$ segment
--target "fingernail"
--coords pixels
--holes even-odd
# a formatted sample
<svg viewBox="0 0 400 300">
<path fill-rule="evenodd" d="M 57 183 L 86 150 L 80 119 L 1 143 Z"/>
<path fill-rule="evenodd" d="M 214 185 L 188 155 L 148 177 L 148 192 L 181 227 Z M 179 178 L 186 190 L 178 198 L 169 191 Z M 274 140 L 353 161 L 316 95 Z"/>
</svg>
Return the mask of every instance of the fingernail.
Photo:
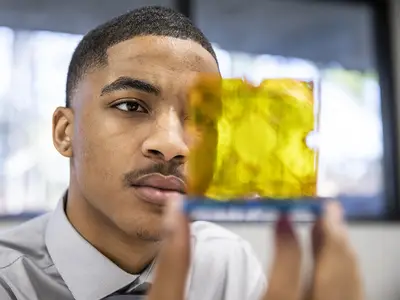
<svg viewBox="0 0 400 300">
<path fill-rule="evenodd" d="M 284 235 L 291 234 L 292 232 L 292 227 L 291 223 L 287 214 L 282 214 L 279 219 L 276 225 L 276 231 L 278 235 Z"/>
<path fill-rule="evenodd" d="M 342 223 L 343 221 L 344 215 L 343 210 L 339 202 L 335 201 L 329 201 L 327 204 L 326 209 L 327 217 L 332 221 L 335 223 Z"/>
<path fill-rule="evenodd" d="M 167 205 L 164 218 L 164 222 L 165 230 L 166 230 L 170 233 L 175 232 L 175 231 L 178 226 L 179 222 L 179 213 L 180 213 L 182 209 L 182 205 L 183 201 L 181 197 L 178 197 L 178 198 L 171 200 L 167 203 Z"/>
</svg>

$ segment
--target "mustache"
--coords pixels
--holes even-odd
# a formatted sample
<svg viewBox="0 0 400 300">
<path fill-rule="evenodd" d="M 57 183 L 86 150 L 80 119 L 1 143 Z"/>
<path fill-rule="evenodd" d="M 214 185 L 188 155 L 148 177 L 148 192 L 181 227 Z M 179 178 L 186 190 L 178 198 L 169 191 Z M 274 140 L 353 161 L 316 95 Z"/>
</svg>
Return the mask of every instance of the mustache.
<svg viewBox="0 0 400 300">
<path fill-rule="evenodd" d="M 185 177 L 180 168 L 183 165 L 180 163 L 169 162 L 167 163 L 157 163 L 152 165 L 147 168 L 132 171 L 127 173 L 123 175 L 123 180 L 126 186 L 130 186 L 134 183 L 140 178 L 144 176 L 157 173 L 165 176 L 174 176 L 180 179 L 186 183 Z"/>
</svg>

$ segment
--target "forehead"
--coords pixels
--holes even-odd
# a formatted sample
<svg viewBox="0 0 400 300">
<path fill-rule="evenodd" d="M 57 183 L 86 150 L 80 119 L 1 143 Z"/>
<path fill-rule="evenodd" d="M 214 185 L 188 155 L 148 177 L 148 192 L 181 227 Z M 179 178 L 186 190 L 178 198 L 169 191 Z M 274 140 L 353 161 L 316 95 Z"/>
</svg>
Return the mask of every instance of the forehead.
<svg viewBox="0 0 400 300">
<path fill-rule="evenodd" d="M 129 74 L 135 74 L 141 76 L 145 76 L 150 79 L 161 79 L 158 77 L 164 77 L 169 75 L 176 76 L 185 76 L 196 73 L 219 73 L 217 64 L 213 56 L 199 44 L 190 40 L 184 40 L 170 37 L 148 36 L 137 37 L 120 43 L 108 49 L 108 71 L 117 76 Z"/>
</svg>

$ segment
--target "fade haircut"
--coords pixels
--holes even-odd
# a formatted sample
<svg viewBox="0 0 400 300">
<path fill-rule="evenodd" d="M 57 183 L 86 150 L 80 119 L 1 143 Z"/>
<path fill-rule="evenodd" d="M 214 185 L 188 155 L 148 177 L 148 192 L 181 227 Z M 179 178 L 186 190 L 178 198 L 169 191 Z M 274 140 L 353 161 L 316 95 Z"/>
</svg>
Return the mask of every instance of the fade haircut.
<svg viewBox="0 0 400 300">
<path fill-rule="evenodd" d="M 66 107 L 70 107 L 73 94 L 79 82 L 88 71 L 99 67 L 103 67 L 107 65 L 107 50 L 114 45 L 138 36 L 164 36 L 195 41 L 208 51 L 217 61 L 216 55 L 211 44 L 201 31 L 184 15 L 169 8 L 154 6 L 146 6 L 126 13 L 115 18 L 101 25 L 87 33 L 80 42 L 74 52 L 71 59 L 67 75 L 66 94 Z"/>
</svg>

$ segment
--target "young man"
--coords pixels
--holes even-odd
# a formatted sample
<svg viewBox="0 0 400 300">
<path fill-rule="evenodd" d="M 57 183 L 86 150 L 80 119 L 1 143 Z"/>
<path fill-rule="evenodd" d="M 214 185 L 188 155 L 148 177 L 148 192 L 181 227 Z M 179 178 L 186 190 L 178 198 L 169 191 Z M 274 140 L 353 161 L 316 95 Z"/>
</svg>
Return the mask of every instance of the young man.
<svg viewBox="0 0 400 300">
<path fill-rule="evenodd" d="M 185 191 L 184 165 L 188 150 L 182 127 L 186 117 L 184 106 L 187 88 L 191 78 L 200 72 L 219 74 L 218 65 L 210 43 L 185 17 L 169 9 L 154 7 L 146 7 L 120 16 L 88 33 L 79 44 L 72 58 L 67 78 L 67 105 L 55 111 L 53 119 L 53 142 L 59 153 L 70 159 L 70 184 L 68 190 L 53 213 L 42 216 L 0 236 L 0 300 L 58 300 L 143 299 L 150 289 L 149 300 L 301 300 L 301 261 L 300 248 L 289 222 L 283 218 L 277 223 L 275 256 L 268 290 L 264 296 L 265 278 L 258 262 L 248 244 L 237 236 L 215 225 L 204 222 L 188 223 L 185 217 L 176 207 Z M 362 300 L 361 285 L 356 262 L 350 246 L 339 208 L 327 207 L 327 215 L 314 227 L 314 244 L 315 263 L 313 281 L 309 291 L 309 300 Z"/>
<path fill-rule="evenodd" d="M 37 300 L 97 300 L 112 296 L 145 294 L 152 282 L 153 269 L 161 244 L 163 227 L 162 218 L 165 204 L 175 200 L 185 193 L 185 179 L 183 171 L 188 149 L 183 127 L 186 116 L 185 97 L 190 80 L 198 73 L 210 73 L 219 75 L 218 63 L 210 43 L 198 29 L 185 17 L 169 9 L 156 7 L 146 7 L 122 15 L 89 32 L 79 44 L 72 57 L 67 77 L 66 106 L 56 109 L 53 118 L 53 142 L 58 152 L 70 160 L 70 181 L 68 190 L 53 213 L 42 216 L 4 234 L 0 239 L 0 299 Z M 191 225 L 192 258 L 187 285 L 187 295 L 189 300 L 232 300 L 259 299 L 263 292 L 265 284 L 263 272 L 248 243 L 237 236 L 215 225 L 204 222 L 196 222 Z"/>
</svg>

